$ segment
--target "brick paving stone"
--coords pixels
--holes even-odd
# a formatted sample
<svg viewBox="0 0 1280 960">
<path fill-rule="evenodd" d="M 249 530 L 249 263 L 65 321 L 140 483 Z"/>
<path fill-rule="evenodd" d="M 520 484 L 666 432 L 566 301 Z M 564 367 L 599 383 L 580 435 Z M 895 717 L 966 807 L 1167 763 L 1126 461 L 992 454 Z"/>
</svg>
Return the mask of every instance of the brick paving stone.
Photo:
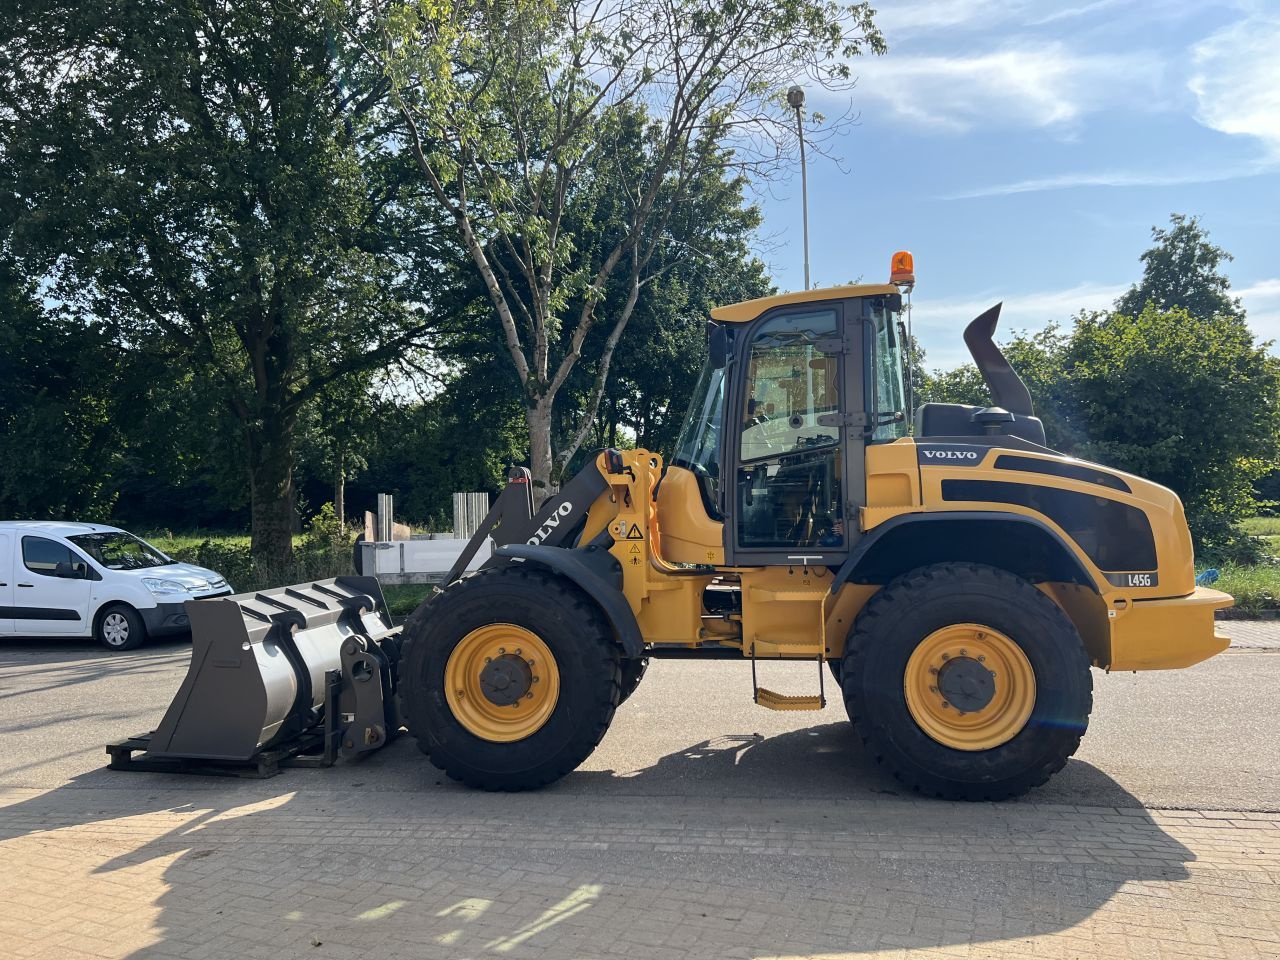
<svg viewBox="0 0 1280 960">
<path fill-rule="evenodd" d="M 723 830 L 724 808 L 711 802 L 647 797 L 641 805 L 599 804 L 550 793 L 510 798 L 477 795 L 464 808 L 433 813 L 409 793 L 367 792 L 357 804 L 331 791 L 283 791 L 266 783 L 201 791 L 198 805 L 168 804 L 163 790 L 149 807 L 128 789 L 0 790 L 0 956 L 150 960 L 408 958 L 651 958 L 657 960 L 820 957 L 1005 958 L 1243 958 L 1280 956 L 1280 827 L 1274 815 L 1019 805 L 965 807 L 887 799 L 876 816 L 824 823 L 799 810 L 743 803 Z"/>
<path fill-rule="evenodd" d="M 1227 619 L 1217 621 L 1218 632 L 1231 638 L 1231 649 L 1280 650 L 1280 619 L 1263 619 L 1257 620 Z"/>
</svg>

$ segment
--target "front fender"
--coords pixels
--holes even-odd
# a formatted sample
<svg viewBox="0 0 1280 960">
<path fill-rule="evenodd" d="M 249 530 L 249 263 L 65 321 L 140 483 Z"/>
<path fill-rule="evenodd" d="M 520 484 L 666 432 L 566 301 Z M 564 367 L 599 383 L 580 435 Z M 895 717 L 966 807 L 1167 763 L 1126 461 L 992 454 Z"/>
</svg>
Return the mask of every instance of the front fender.
<svg viewBox="0 0 1280 960">
<path fill-rule="evenodd" d="M 621 568 L 605 548 L 592 546 L 580 549 L 569 549 L 543 545 L 511 544 L 496 548 L 495 556 L 538 564 L 572 581 L 599 606 L 618 638 L 625 656 L 633 659 L 644 655 L 644 640 L 635 617 L 621 589 Z"/>
</svg>

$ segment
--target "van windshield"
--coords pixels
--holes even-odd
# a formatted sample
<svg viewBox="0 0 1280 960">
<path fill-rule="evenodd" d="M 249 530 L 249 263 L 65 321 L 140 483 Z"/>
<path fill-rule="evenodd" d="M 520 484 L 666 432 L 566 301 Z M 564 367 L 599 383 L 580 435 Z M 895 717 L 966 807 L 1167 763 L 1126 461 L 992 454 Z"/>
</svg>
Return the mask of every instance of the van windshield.
<svg viewBox="0 0 1280 960">
<path fill-rule="evenodd" d="M 114 570 L 128 570 L 149 568 L 170 564 L 174 561 L 147 543 L 130 534 L 122 532 L 103 532 L 73 536 L 68 538 L 104 567 Z"/>
</svg>

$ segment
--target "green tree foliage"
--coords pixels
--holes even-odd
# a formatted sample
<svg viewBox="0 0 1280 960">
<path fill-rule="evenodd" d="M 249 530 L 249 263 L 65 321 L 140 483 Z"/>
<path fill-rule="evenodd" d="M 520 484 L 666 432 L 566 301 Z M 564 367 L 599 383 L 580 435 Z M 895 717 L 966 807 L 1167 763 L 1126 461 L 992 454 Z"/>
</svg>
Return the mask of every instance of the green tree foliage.
<svg viewBox="0 0 1280 960">
<path fill-rule="evenodd" d="M 335 45 L 329 5 L 320 3 L 191 4 L 152 0 L 110 0 L 87 6 L 62 0 L 29 0 L 0 12 L 0 177 L 16 188 L 4 194 L 0 218 L 14 224 L 12 243 L 28 276 L 52 279 L 51 294 L 82 315 L 108 325 L 117 347 L 148 354 L 196 385 L 236 419 L 252 503 L 254 553 L 262 559 L 284 561 L 292 548 L 297 424 L 305 406 L 335 384 L 388 363 L 429 329 L 422 311 L 406 305 L 429 298 L 421 260 L 409 258 L 405 247 L 430 248 L 430 222 L 405 186 L 403 158 L 384 150 L 374 108 L 388 87 L 380 78 L 364 83 L 360 58 Z"/>
<path fill-rule="evenodd" d="M 98 519 L 108 516 L 117 496 L 110 479 L 122 460 L 122 410 L 120 384 L 126 371 L 107 331 L 100 325 L 87 325 L 44 308 L 31 284 L 20 279 L 11 261 L 0 264 L 0 419 L 3 454 L 0 458 L 0 516 L 43 519 L 70 516 Z"/>
<path fill-rule="evenodd" d="M 649 0 L 609 5 L 541 0 L 459 0 L 434 4 L 400 0 L 368 4 L 367 15 L 384 30 L 380 42 L 368 44 L 369 56 L 383 65 L 403 122 L 404 147 L 450 221 L 483 286 L 524 406 L 534 480 L 540 496 L 553 486 L 593 427 L 616 349 L 642 295 L 671 244 L 696 246 L 716 226 L 687 220 L 682 231 L 679 215 L 708 172 L 724 170 L 730 156 L 720 147 L 731 135 L 738 151 L 733 162 L 767 169 L 794 134 L 781 92 L 800 75 L 832 88 L 849 82 L 848 60 L 865 50 L 885 49 L 868 3 L 843 6 L 823 0 L 752 0 L 726 5 L 690 0 Z M 576 417 L 567 417 L 559 399 L 583 358 L 592 368 L 592 384 Z M 593 244 L 574 224 L 603 223 L 609 242 Z M 625 291 L 621 304 L 606 317 L 599 308 L 615 282 Z"/>
<path fill-rule="evenodd" d="M 1149 302 L 1161 309 L 1181 308 L 1198 319 L 1228 317 L 1243 321 L 1244 312 L 1239 299 L 1229 296 L 1230 281 L 1219 269 L 1233 258 L 1229 253 L 1209 241 L 1207 231 L 1200 225 L 1199 218 L 1175 213 L 1168 228 L 1152 227 L 1152 236 L 1156 244 L 1141 255 L 1144 266 L 1144 277 L 1117 301 L 1115 310 L 1128 316 L 1138 316 Z"/>
</svg>

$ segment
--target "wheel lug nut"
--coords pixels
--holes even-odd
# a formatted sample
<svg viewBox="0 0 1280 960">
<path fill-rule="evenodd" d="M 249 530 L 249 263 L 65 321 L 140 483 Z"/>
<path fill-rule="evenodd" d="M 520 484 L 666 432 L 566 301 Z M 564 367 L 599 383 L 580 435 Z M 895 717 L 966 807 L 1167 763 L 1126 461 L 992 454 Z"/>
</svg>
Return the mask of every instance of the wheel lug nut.
<svg viewBox="0 0 1280 960">
<path fill-rule="evenodd" d="M 963 656 L 967 656 L 967 650 L 963 648 L 962 647 L 959 651 L 959 655 L 963 657 Z"/>
<path fill-rule="evenodd" d="M 514 652 L 516 656 L 521 656 L 522 654 L 522 649 L 518 648 Z"/>
<path fill-rule="evenodd" d="M 938 688 L 935 686 L 930 686 L 929 688 L 930 692 L 934 693 L 938 693 Z"/>
<path fill-rule="evenodd" d="M 985 655 L 979 655 L 977 658 L 978 662 L 985 662 L 986 658 L 985 659 Z"/>
<path fill-rule="evenodd" d="M 938 674 L 938 669 L 930 666 L 929 670 L 930 674 L 934 675 Z"/>
<path fill-rule="evenodd" d="M 526 693 L 525 698 L 526 699 L 532 699 L 533 695 L 530 691 L 529 693 Z"/>
<path fill-rule="evenodd" d="M 944 652 L 941 656 L 942 661 L 946 661 L 950 659 L 950 655 Z"/>
<path fill-rule="evenodd" d="M 498 651 L 500 655 L 505 655 L 506 651 L 504 647 L 500 647 Z"/>
<path fill-rule="evenodd" d="M 950 706 L 949 702 L 945 701 L 942 702 L 942 706 L 945 710 L 945 708 L 949 708 Z"/>
<path fill-rule="evenodd" d="M 492 662 L 492 658 L 486 657 L 485 659 L 485 663 L 486 665 L 491 663 Z"/>
</svg>

